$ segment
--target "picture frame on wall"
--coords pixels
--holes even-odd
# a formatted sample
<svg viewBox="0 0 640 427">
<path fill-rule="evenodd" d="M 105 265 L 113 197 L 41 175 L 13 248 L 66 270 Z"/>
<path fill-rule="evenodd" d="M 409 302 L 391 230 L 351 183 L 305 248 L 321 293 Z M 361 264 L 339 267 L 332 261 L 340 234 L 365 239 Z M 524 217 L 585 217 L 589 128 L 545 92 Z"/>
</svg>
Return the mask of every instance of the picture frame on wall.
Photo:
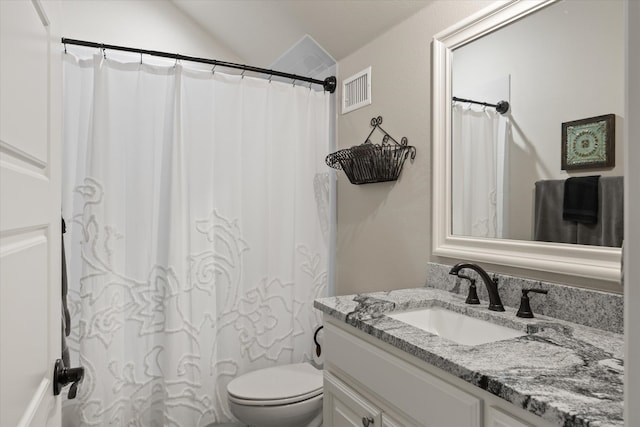
<svg viewBox="0 0 640 427">
<path fill-rule="evenodd" d="M 609 114 L 572 121 L 562 123 L 562 170 L 609 168 L 615 166 L 615 114 Z"/>
</svg>

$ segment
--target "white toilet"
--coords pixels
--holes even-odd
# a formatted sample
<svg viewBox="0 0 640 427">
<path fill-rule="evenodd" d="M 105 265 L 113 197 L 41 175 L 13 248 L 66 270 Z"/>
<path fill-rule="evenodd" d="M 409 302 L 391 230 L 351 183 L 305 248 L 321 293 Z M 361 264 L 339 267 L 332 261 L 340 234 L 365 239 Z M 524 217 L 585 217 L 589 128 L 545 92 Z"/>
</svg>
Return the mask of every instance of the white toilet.
<svg viewBox="0 0 640 427">
<path fill-rule="evenodd" d="M 299 363 L 262 369 L 250 372 L 233 379 L 227 386 L 228 403 L 231 411 L 236 418 L 252 427 L 318 427 L 322 425 L 322 412 L 323 380 L 322 371 L 317 369 L 308 363 Z"/>
</svg>

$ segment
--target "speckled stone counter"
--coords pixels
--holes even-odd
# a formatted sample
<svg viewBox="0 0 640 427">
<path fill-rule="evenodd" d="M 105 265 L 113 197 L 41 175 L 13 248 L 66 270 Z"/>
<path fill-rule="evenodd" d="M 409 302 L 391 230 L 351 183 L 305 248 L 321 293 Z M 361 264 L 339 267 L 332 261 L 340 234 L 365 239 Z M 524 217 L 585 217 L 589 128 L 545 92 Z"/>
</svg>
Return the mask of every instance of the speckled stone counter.
<svg viewBox="0 0 640 427">
<path fill-rule="evenodd" d="M 507 306 L 505 312 L 489 312 L 486 301 L 478 306 L 464 304 L 464 296 L 433 288 L 411 289 L 336 297 L 323 298 L 315 301 L 315 307 L 325 313 L 422 360 L 560 426 L 623 426 L 623 335 L 539 315 L 532 319 L 522 319 L 515 316 L 516 309 Z M 430 306 L 438 306 L 527 332 L 525 336 L 497 342 L 473 346 L 460 345 L 386 316 L 385 313 L 414 309 Z"/>
</svg>

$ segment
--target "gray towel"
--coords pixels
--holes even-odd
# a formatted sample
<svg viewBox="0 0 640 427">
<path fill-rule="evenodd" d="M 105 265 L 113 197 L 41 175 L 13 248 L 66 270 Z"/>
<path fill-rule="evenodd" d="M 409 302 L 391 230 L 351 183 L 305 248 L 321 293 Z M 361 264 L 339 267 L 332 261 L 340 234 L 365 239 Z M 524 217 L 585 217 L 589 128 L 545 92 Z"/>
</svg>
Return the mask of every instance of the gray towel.
<svg viewBox="0 0 640 427">
<path fill-rule="evenodd" d="M 577 225 L 574 221 L 563 220 L 564 180 L 543 180 L 535 183 L 535 200 L 534 223 L 534 240 L 539 241 L 566 243 L 576 243 L 577 239 Z"/>
<path fill-rule="evenodd" d="M 535 199 L 534 240 L 541 241 L 616 247 L 621 247 L 623 236 L 623 177 L 601 177 L 599 181 L 599 189 L 598 224 L 585 224 L 563 220 L 564 180 L 543 180 L 535 183 Z"/>
<path fill-rule="evenodd" d="M 591 224 L 577 223 L 577 244 L 594 245 L 612 247 L 621 247 L 623 238 L 624 228 L 623 208 L 624 204 L 623 176 L 614 176 L 612 177 L 601 177 L 599 185 L 600 199 L 598 210 L 598 215 L 599 221 L 595 224 Z"/>
</svg>

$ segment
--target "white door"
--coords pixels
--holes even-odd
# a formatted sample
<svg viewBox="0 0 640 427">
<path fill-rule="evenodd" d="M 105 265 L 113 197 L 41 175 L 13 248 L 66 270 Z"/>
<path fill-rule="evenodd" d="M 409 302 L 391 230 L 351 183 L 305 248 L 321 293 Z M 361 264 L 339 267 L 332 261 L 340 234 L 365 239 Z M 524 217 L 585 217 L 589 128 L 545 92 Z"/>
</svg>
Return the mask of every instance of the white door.
<svg viewBox="0 0 640 427">
<path fill-rule="evenodd" d="M 58 0 L 44 2 L 23 0 L 10 1 L 0 0 L 0 427 L 60 427 L 60 399 L 53 396 L 53 369 L 55 360 L 60 357 L 61 337 L 61 312 L 60 279 L 61 275 L 60 160 L 61 88 L 60 41 L 51 24 L 57 21 L 60 4 Z"/>
</svg>

